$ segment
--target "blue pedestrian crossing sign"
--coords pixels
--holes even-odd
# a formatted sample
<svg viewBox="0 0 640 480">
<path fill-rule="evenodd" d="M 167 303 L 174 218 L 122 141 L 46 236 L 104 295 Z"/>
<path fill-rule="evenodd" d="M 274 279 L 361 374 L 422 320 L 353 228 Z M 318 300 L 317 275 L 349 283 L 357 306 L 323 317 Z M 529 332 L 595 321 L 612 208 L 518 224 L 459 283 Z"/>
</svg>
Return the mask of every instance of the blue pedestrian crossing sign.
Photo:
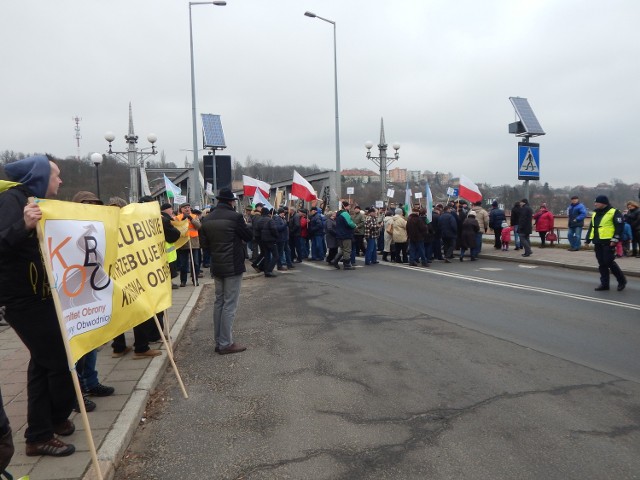
<svg viewBox="0 0 640 480">
<path fill-rule="evenodd" d="M 535 143 L 530 143 L 518 142 L 518 180 L 540 180 L 539 144 Z"/>
</svg>

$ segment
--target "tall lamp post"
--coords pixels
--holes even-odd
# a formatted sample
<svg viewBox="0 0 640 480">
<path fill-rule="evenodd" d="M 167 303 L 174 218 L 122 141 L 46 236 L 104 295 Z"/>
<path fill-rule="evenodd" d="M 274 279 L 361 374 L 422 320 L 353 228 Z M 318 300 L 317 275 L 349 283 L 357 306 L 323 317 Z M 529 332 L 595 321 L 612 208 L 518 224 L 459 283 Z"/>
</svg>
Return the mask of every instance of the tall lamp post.
<svg viewBox="0 0 640 480">
<path fill-rule="evenodd" d="M 317 18 L 333 25 L 334 53 L 334 89 L 335 111 L 335 147 L 336 151 L 335 155 L 336 159 L 336 183 L 335 187 L 336 195 L 336 208 L 339 208 L 339 204 L 341 196 L 341 178 L 340 155 L 339 123 L 338 102 L 337 64 L 337 53 L 336 30 L 336 22 L 319 16 L 312 12 L 306 11 L 303 15 L 313 18 Z"/>
<path fill-rule="evenodd" d="M 96 152 L 96 153 L 91 154 L 90 158 L 91 162 L 95 165 L 96 169 L 96 177 L 97 193 L 97 197 L 100 198 L 100 188 L 99 171 L 99 167 L 103 160 L 103 158 L 102 154 Z"/>
<path fill-rule="evenodd" d="M 198 152 L 197 133 L 196 110 L 195 83 L 194 56 L 193 49 L 192 14 L 191 6 L 195 5 L 204 5 L 225 6 L 227 1 L 211 1 L 207 2 L 189 2 L 189 21 L 190 43 L 191 82 L 192 104 L 192 123 L 193 145 L 193 167 L 192 178 L 191 201 L 194 206 L 198 205 L 202 196 L 200 190 L 200 177 Z"/>
<path fill-rule="evenodd" d="M 124 136 L 128 146 L 127 150 L 119 152 L 112 150 L 112 143 L 115 139 L 115 135 L 111 132 L 105 133 L 104 137 L 108 144 L 108 154 L 123 162 L 128 164 L 130 172 L 129 203 L 137 203 L 140 197 L 139 193 L 141 190 L 140 180 L 142 173 L 141 171 L 144 167 L 144 160 L 150 156 L 157 154 L 155 143 L 158 137 L 152 133 L 147 136 L 147 140 L 151 143 L 151 146 L 144 149 L 138 149 L 137 144 L 138 136 L 135 134 L 133 125 L 131 104 L 129 104 L 129 125 L 128 134 Z M 142 151 L 150 148 L 152 152 L 144 152 Z"/>
<path fill-rule="evenodd" d="M 395 151 L 394 157 L 387 157 L 387 148 L 388 146 L 385 139 L 383 119 L 381 120 L 380 140 L 378 146 L 379 156 L 371 156 L 371 149 L 374 145 L 374 142 L 368 141 L 364 144 L 367 151 L 366 155 L 367 159 L 372 161 L 380 168 L 380 175 L 382 198 L 383 200 L 386 196 L 387 188 L 387 166 L 391 163 L 399 159 L 399 155 L 398 151 L 400 147 L 399 143 L 395 142 L 392 146 Z"/>
</svg>

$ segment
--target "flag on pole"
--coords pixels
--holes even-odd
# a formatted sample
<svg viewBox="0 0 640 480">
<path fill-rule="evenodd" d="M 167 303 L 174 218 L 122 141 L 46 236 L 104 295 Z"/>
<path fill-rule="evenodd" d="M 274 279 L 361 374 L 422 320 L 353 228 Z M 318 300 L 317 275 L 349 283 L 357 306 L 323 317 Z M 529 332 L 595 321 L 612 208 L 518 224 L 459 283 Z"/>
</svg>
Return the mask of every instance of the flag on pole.
<svg viewBox="0 0 640 480">
<path fill-rule="evenodd" d="M 426 211 L 427 218 L 431 223 L 432 221 L 433 199 L 429 184 L 427 182 L 426 185 L 426 190 L 425 194 L 426 202 Z"/>
<path fill-rule="evenodd" d="M 176 195 L 181 195 L 181 189 L 176 185 L 171 182 L 166 175 L 167 174 L 163 174 L 163 175 L 167 197 L 171 198 L 175 198 Z"/>
<path fill-rule="evenodd" d="M 260 190 L 260 191 L 264 197 L 269 197 L 270 193 L 271 185 L 263 181 L 259 180 L 243 175 L 243 185 L 244 195 L 248 197 L 254 197 L 256 190 Z"/>
<path fill-rule="evenodd" d="M 473 203 L 477 202 L 482 200 L 482 195 L 479 189 L 475 183 L 474 183 L 464 175 L 460 175 L 458 196 L 466 199 Z"/>
<path fill-rule="evenodd" d="M 254 205 L 257 203 L 261 203 L 266 207 L 270 209 L 271 209 L 275 208 L 273 206 L 263 194 L 259 188 L 258 187 L 255 191 L 255 195 L 253 197 L 253 201 Z"/>
<path fill-rule="evenodd" d="M 293 181 L 292 183 L 291 194 L 306 201 L 311 201 L 318 198 L 315 191 L 309 182 L 301 176 L 298 172 L 294 170 Z"/>
<path fill-rule="evenodd" d="M 408 181 L 406 185 L 405 200 L 404 205 L 405 217 L 409 218 L 408 217 L 411 212 L 412 204 L 411 206 L 412 198 L 412 193 L 408 183 Z"/>
</svg>

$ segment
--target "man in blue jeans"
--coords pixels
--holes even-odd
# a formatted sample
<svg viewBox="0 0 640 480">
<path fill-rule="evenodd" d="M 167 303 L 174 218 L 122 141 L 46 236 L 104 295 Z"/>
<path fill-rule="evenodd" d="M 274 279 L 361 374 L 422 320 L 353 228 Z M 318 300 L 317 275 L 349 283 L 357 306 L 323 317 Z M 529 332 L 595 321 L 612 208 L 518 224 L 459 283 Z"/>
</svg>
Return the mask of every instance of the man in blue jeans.
<svg viewBox="0 0 640 480">
<path fill-rule="evenodd" d="M 586 207 L 580 202 L 579 197 L 575 195 L 571 197 L 571 203 L 567 209 L 568 219 L 568 240 L 570 244 L 570 247 L 568 251 L 578 251 L 581 246 L 581 240 L 582 230 L 584 226 L 584 221 L 587 214 Z"/>
</svg>

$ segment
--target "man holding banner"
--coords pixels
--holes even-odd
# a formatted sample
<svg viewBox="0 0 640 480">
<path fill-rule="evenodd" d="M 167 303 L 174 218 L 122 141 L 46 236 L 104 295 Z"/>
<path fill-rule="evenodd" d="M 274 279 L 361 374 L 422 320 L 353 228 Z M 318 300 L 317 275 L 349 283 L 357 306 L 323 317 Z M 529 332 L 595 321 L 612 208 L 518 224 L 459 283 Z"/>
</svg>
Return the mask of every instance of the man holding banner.
<svg viewBox="0 0 640 480">
<path fill-rule="evenodd" d="M 0 182 L 0 287 L 0 306 L 6 306 L 5 317 L 28 349 L 31 355 L 27 376 L 27 428 L 25 432 L 27 456 L 66 456 L 75 452 L 75 447 L 58 439 L 53 435 L 71 435 L 76 428 L 68 418 L 74 406 L 75 395 L 64 346 L 50 287 L 42 260 L 36 229 L 42 214 L 37 199 L 55 197 L 62 182 L 59 176 L 60 170 L 50 156 L 38 155 L 5 165 L 5 171 L 11 182 Z M 35 202 L 29 202 L 29 197 L 37 197 Z"/>
</svg>

